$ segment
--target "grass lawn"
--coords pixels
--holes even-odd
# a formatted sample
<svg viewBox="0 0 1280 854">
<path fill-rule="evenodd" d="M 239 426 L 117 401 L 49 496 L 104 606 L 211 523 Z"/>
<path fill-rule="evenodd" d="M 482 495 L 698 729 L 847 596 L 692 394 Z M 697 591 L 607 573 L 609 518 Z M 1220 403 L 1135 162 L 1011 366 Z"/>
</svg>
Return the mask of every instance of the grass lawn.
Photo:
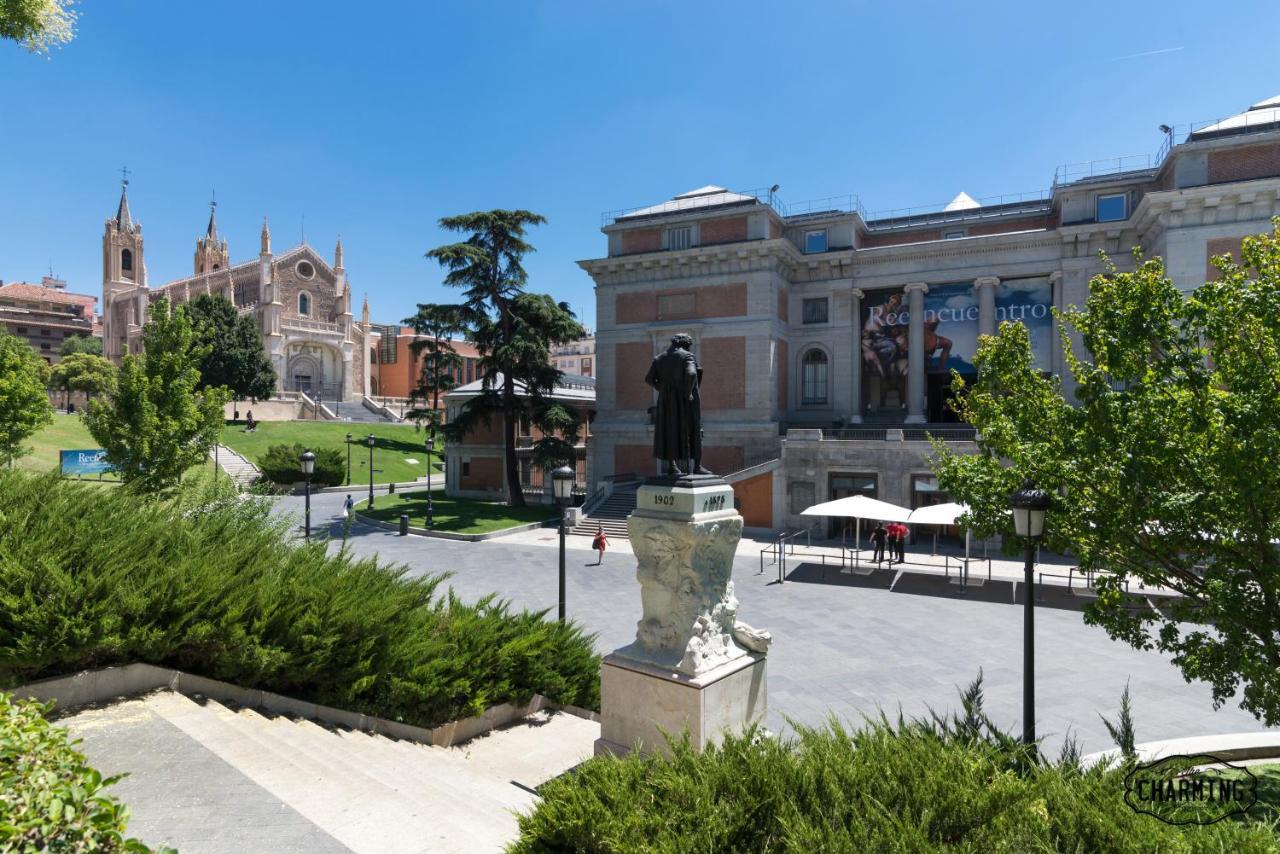
<svg viewBox="0 0 1280 854">
<path fill-rule="evenodd" d="M 524 508 L 512 508 L 502 504 L 462 498 L 451 498 L 433 491 L 434 529 L 464 534 L 487 533 L 518 525 L 555 519 L 556 509 L 548 506 L 532 506 Z M 376 497 L 374 509 L 370 511 L 364 506 L 366 502 L 357 502 L 356 509 L 359 513 L 384 522 L 398 523 L 401 513 L 407 513 L 413 527 L 425 527 L 427 500 L 424 491 Z"/>
<path fill-rule="evenodd" d="M 79 414 L 67 415 L 55 413 L 53 423 L 38 432 L 25 444 L 35 450 L 30 454 L 19 458 L 14 462 L 18 469 L 45 472 L 59 468 L 59 450 L 95 449 L 101 446 L 90 435 Z M 102 475 L 104 480 L 119 480 L 115 473 Z"/>
<path fill-rule="evenodd" d="M 222 435 L 222 443 L 256 464 L 270 445 L 297 443 L 315 449 L 330 447 L 340 449 L 345 457 L 345 435 L 349 432 L 354 436 L 351 451 L 351 477 L 353 484 L 368 484 L 369 450 L 364 440 L 372 433 L 376 438 L 373 466 L 375 483 L 411 481 L 426 474 L 425 433 L 409 425 L 387 423 L 377 424 L 339 422 L 289 421 L 285 422 L 259 422 L 255 433 L 246 433 L 243 424 L 226 426 Z M 442 461 L 443 439 L 437 435 L 436 461 Z M 443 472 L 438 467 L 432 475 L 439 475 L 443 484 Z"/>
</svg>

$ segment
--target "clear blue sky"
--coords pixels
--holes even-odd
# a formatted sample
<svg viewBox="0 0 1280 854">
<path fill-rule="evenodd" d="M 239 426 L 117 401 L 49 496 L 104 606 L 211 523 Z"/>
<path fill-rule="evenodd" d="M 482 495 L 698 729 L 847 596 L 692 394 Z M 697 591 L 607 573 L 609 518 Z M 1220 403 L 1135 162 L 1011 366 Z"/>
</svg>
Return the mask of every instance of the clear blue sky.
<svg viewBox="0 0 1280 854">
<path fill-rule="evenodd" d="M 455 299 L 422 253 L 445 240 L 434 223 L 443 215 L 490 207 L 526 207 L 549 217 L 531 236 L 539 251 L 528 260 L 532 288 L 567 300 L 594 326 L 592 283 L 573 261 L 604 254 L 601 211 L 653 203 L 707 182 L 745 190 L 777 183 L 786 202 L 856 192 L 869 210 L 943 202 L 962 189 L 976 197 L 1047 188 L 1059 163 L 1155 151 L 1162 141 L 1156 126 L 1215 118 L 1280 93 L 1280 52 L 1269 48 L 1280 28 L 1280 6 L 1273 2 L 1161 3 L 579 2 L 402 2 L 83 0 L 78 38 L 46 60 L 0 43 L 0 279 L 38 281 L 50 263 L 78 291 L 100 293 L 102 223 L 117 204 L 120 166 L 130 166 L 132 211 L 143 222 L 150 282 L 156 284 L 191 273 L 194 242 L 206 223 L 211 188 L 217 190 L 219 220 L 235 262 L 255 256 L 261 216 L 269 214 L 277 250 L 298 241 L 304 214 L 307 240 L 327 254 L 340 232 L 356 294 L 368 291 L 375 321 L 399 321 L 419 302 Z"/>
</svg>

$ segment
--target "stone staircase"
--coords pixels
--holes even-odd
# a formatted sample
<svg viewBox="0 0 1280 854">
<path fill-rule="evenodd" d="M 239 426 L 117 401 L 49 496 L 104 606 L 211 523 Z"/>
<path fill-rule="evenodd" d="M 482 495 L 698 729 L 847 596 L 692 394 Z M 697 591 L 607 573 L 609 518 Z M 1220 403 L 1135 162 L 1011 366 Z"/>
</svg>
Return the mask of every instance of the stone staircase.
<svg viewBox="0 0 1280 854">
<path fill-rule="evenodd" d="M 58 722 L 84 741 L 82 749 L 103 774 L 130 773 L 113 791 L 134 811 L 129 833 L 151 844 L 179 845 L 182 850 L 234 850 L 247 833 L 258 833 L 258 850 L 335 850 L 342 846 L 357 852 L 500 851 L 517 837 L 516 812 L 527 812 L 536 801 L 536 787 L 589 757 L 600 725 L 569 714 L 544 712 L 456 747 L 443 748 L 234 707 L 208 699 L 162 690 L 145 696 L 79 712 Z M 199 804 L 199 822 L 184 799 Z"/>
<path fill-rule="evenodd" d="M 242 490 L 256 482 L 261 475 L 261 471 L 252 463 L 228 447 L 219 445 L 216 456 L 218 464 L 238 486 Z M 210 459 L 216 457 L 211 451 Z"/>
<path fill-rule="evenodd" d="M 339 421 L 358 423 L 388 423 L 392 420 L 379 413 L 374 412 L 365 407 L 359 399 L 350 401 L 334 402 L 330 401 L 325 403 L 334 413 Z"/>
<path fill-rule="evenodd" d="M 616 485 L 610 495 L 588 515 L 582 517 L 569 533 L 581 536 L 594 536 L 598 528 L 602 527 L 609 539 L 628 539 L 627 518 L 636 506 L 636 494 L 640 483 L 637 481 L 629 484 Z"/>
</svg>

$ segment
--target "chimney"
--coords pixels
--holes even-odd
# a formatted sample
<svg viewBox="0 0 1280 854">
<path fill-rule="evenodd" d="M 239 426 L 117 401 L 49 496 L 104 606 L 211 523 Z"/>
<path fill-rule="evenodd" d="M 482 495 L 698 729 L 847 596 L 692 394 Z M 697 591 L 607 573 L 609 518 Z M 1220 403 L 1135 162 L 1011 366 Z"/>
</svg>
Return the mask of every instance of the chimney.
<svg viewBox="0 0 1280 854">
<path fill-rule="evenodd" d="M 41 285 L 47 288 L 65 291 L 67 288 L 67 282 L 50 275 L 46 275 L 42 277 Z"/>
</svg>

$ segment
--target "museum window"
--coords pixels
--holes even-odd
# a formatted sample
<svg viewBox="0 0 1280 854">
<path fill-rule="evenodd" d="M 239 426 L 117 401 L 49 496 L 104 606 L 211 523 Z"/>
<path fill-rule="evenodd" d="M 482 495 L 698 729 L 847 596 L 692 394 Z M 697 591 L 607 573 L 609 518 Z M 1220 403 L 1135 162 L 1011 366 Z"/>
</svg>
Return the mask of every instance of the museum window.
<svg viewBox="0 0 1280 854">
<path fill-rule="evenodd" d="M 1109 222 L 1126 220 L 1128 216 L 1128 193 L 1098 195 L 1096 203 L 1096 222 Z"/>
<path fill-rule="evenodd" d="M 826 355 L 822 350 L 812 349 L 805 353 L 802 362 L 802 405 L 813 405 L 826 404 L 828 400 L 828 360 Z"/>
<path fill-rule="evenodd" d="M 121 263 L 122 271 L 127 272 L 132 272 L 133 268 L 132 253 L 130 249 L 123 249 L 121 255 Z"/>
<path fill-rule="evenodd" d="M 301 316 L 309 316 L 311 312 L 311 296 L 304 292 L 298 295 L 298 314 Z"/>
<path fill-rule="evenodd" d="M 670 228 L 666 230 L 667 250 L 681 250 L 690 248 L 692 245 L 692 226 L 682 226 L 684 227 Z"/>
<path fill-rule="evenodd" d="M 949 496 L 940 489 L 937 477 L 931 474 L 917 474 L 911 476 L 911 509 L 929 506 L 949 502 Z"/>
<path fill-rule="evenodd" d="M 465 459 L 461 461 L 461 476 L 465 478 L 471 476 L 471 463 L 469 459 Z"/>
<path fill-rule="evenodd" d="M 829 319 L 829 300 L 826 296 L 818 298 L 805 298 L 802 303 L 802 324 L 826 324 Z"/>
<path fill-rule="evenodd" d="M 592 376 L 592 360 L 589 358 L 582 358 L 580 370 L 582 376 L 588 377 Z"/>
<path fill-rule="evenodd" d="M 805 231 L 804 249 L 805 253 L 815 253 L 826 252 L 828 248 L 828 234 L 826 229 L 820 230 Z"/>
<path fill-rule="evenodd" d="M 950 230 L 942 232 L 942 239 L 945 240 L 961 239 L 966 237 L 966 232 L 962 229 L 957 230 Z"/>
</svg>

